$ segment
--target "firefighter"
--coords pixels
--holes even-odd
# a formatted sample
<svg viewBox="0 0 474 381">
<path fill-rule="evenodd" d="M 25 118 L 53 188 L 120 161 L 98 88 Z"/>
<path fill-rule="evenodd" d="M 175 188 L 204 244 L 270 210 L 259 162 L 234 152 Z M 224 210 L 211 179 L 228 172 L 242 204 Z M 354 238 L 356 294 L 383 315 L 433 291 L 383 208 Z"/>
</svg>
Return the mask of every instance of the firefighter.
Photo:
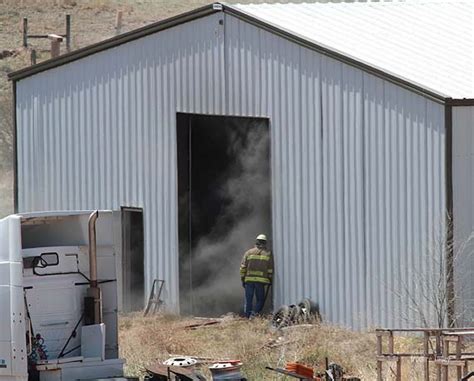
<svg viewBox="0 0 474 381">
<path fill-rule="evenodd" d="M 245 307 L 244 312 L 246 317 L 249 318 L 254 315 L 260 313 L 264 306 L 265 300 L 265 286 L 269 287 L 272 283 L 273 271 L 273 257 L 271 253 L 267 248 L 267 237 L 263 234 L 257 235 L 255 247 L 247 251 L 243 257 L 240 268 L 240 274 L 243 286 L 245 290 Z M 254 294 L 256 298 L 256 304 L 253 310 L 253 304 Z"/>
</svg>

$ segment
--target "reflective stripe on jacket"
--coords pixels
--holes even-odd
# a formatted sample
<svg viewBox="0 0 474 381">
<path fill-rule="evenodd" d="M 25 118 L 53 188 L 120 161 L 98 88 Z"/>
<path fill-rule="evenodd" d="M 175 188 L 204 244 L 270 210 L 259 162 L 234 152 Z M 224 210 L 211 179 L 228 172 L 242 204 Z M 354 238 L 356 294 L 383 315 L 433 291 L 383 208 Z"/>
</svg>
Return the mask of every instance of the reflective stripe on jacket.
<svg viewBox="0 0 474 381">
<path fill-rule="evenodd" d="M 270 251 L 256 247 L 249 250 L 245 253 L 240 266 L 240 274 L 242 282 L 258 282 L 268 284 L 272 282 L 273 272 L 273 257 Z"/>
</svg>

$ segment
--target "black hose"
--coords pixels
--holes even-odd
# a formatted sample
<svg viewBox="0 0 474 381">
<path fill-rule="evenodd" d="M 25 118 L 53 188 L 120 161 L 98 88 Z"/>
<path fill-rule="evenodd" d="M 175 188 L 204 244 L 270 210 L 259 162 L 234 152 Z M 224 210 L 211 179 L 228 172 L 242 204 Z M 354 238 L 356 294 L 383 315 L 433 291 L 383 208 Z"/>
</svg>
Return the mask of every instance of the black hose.
<svg viewBox="0 0 474 381">
<path fill-rule="evenodd" d="M 67 347 L 71 339 L 76 336 L 77 332 L 76 331 L 84 316 L 84 313 L 82 313 L 80 318 L 70 335 L 67 340 L 58 357 L 59 358 L 60 358 L 67 354 L 71 352 L 75 349 L 77 349 L 77 347 L 76 347 L 69 351 L 65 353 L 64 352 L 64 351 Z"/>
<path fill-rule="evenodd" d="M 41 274 L 36 272 L 36 267 L 33 267 L 33 273 L 34 275 L 44 277 L 48 276 L 65 275 L 79 274 L 89 282 L 90 282 L 90 279 L 84 274 L 80 271 L 68 272 L 63 272 L 51 273 Z M 38 267 L 41 268 L 43 267 Z"/>
<path fill-rule="evenodd" d="M 62 356 L 65 356 L 74 351 L 82 347 L 80 346 L 82 345 L 77 345 L 79 346 L 74 347 L 66 352 L 62 354 L 64 355 Z"/>
</svg>

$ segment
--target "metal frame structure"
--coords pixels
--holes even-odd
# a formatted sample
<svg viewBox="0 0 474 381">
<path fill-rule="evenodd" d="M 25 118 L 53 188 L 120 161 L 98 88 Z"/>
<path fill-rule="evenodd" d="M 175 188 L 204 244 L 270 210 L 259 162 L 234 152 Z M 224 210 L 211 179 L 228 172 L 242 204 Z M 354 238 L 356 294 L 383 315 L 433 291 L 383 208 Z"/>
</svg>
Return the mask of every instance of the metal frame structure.
<svg viewBox="0 0 474 381">
<path fill-rule="evenodd" d="M 463 344 L 465 339 L 474 337 L 474 328 L 453 328 L 449 329 L 439 328 L 426 328 L 422 329 L 376 329 L 377 347 L 377 381 L 383 381 L 383 363 L 396 363 L 396 368 L 394 374 L 396 381 L 402 381 L 402 360 L 408 358 L 422 358 L 423 362 L 423 380 L 430 381 L 430 362 L 436 366 L 436 381 L 449 381 L 449 368 L 455 366 L 458 380 L 465 379 L 469 374 L 469 362 L 474 361 L 474 353 L 463 351 Z M 423 347 L 422 352 L 417 353 L 409 352 L 395 352 L 395 334 L 423 334 Z M 455 350 L 453 353 L 450 347 L 451 342 L 455 345 Z"/>
</svg>

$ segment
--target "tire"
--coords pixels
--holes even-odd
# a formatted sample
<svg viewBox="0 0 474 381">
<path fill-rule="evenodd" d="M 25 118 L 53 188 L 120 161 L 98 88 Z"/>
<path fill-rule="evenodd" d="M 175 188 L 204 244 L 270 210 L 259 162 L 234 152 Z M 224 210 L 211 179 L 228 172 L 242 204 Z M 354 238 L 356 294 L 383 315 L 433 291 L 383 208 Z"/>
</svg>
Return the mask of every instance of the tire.
<svg viewBox="0 0 474 381">
<path fill-rule="evenodd" d="M 290 318 L 291 312 L 290 308 L 286 305 L 283 305 L 273 314 L 271 322 L 272 327 L 279 329 L 288 326 L 290 323 Z"/>
<path fill-rule="evenodd" d="M 321 317 L 318 304 L 314 302 L 310 299 L 306 298 L 301 301 L 298 305 L 301 309 L 302 313 L 301 314 L 305 322 L 310 322 L 313 320 L 317 320 L 315 321 L 321 322 Z"/>
<path fill-rule="evenodd" d="M 299 324 L 303 322 L 303 317 L 302 310 L 299 305 L 290 305 L 290 323 L 293 325 Z"/>
<path fill-rule="evenodd" d="M 308 299 L 304 299 L 297 305 L 300 307 L 301 311 L 301 319 L 302 319 L 304 323 L 308 323 L 311 319 L 311 306 L 310 302 L 312 302 Z"/>
</svg>

